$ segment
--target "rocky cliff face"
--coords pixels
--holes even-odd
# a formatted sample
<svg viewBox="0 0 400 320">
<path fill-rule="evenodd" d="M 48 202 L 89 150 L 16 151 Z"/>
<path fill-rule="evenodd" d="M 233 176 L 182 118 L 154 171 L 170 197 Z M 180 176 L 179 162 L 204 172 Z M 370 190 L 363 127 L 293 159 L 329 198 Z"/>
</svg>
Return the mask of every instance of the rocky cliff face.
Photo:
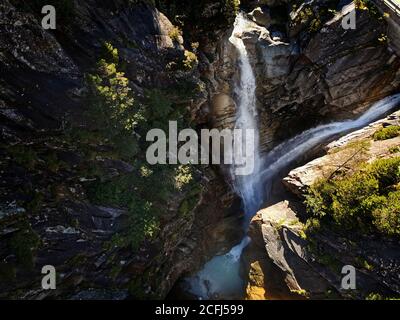
<svg viewBox="0 0 400 320">
<path fill-rule="evenodd" d="M 385 297 L 396 297 L 399 293 L 398 271 L 400 260 L 398 249 L 398 240 L 384 237 L 368 232 L 348 232 L 343 228 L 325 227 L 310 235 L 304 222 L 310 217 L 303 203 L 304 197 L 311 186 L 320 179 L 326 179 L 336 174 L 344 176 L 352 173 L 359 163 L 371 163 L 378 159 L 389 159 L 398 156 L 400 141 L 399 136 L 384 140 L 373 139 L 375 133 L 383 127 L 398 125 L 400 113 L 396 112 L 388 117 L 330 143 L 326 148 L 327 154 L 291 171 L 282 181 L 290 192 L 284 200 L 261 210 L 252 221 L 249 234 L 253 240 L 243 256 L 245 267 L 249 269 L 247 295 L 247 299 L 268 299 L 281 298 L 288 299 L 311 298 L 315 299 L 338 298 L 354 298 L 363 299 L 376 292 Z M 344 290 L 341 285 L 343 275 L 341 270 L 346 264 L 356 267 L 356 290 Z"/>
<path fill-rule="evenodd" d="M 397 91 L 399 84 L 399 59 L 388 45 L 387 40 L 384 36 L 387 32 L 387 25 L 384 19 L 376 17 L 368 10 L 357 10 L 357 28 L 353 30 L 344 30 L 341 25 L 343 15 L 341 11 L 343 1 L 314 1 L 296 7 L 296 1 L 260 1 L 246 2 L 249 21 L 248 26 L 242 36 L 252 60 L 253 67 L 257 75 L 257 91 L 262 148 L 265 152 L 281 141 L 316 124 L 342 118 L 351 118 L 363 111 L 370 103 Z M 221 44 L 214 53 L 214 61 L 207 71 L 208 89 L 211 94 L 210 98 L 199 110 L 211 110 L 212 118 L 216 126 L 231 127 L 235 116 L 233 84 L 237 81 L 236 54 L 228 39 L 228 35 L 221 39 Z M 354 5 L 348 7 L 344 14 L 353 9 Z"/>
<path fill-rule="evenodd" d="M 162 214 L 159 233 L 155 239 L 144 241 L 137 250 L 118 245 L 114 239 L 125 232 L 132 223 L 126 208 L 106 206 L 89 201 L 87 186 L 93 183 L 101 183 L 132 174 L 137 170 L 134 165 L 114 155 L 106 156 L 108 146 L 90 141 L 88 147 L 94 151 L 94 156 L 89 156 L 70 135 L 70 129 L 85 126 L 87 83 L 84 78 L 93 71 L 102 54 L 105 42 L 111 43 L 118 51 L 119 59 L 137 101 L 145 101 L 148 90 L 159 88 L 167 91 L 174 107 L 183 106 L 188 109 L 204 94 L 200 91 L 188 97 L 180 94 L 183 88 L 201 86 L 197 68 L 189 70 L 179 67 L 186 55 L 181 34 L 172 35 L 175 28 L 166 16 L 153 7 L 139 1 L 135 5 L 124 1 L 73 1 L 70 6 L 59 8 L 60 2 L 55 2 L 59 17 L 57 30 L 53 32 L 42 29 L 40 7 L 31 7 L 24 1 L 0 0 L 0 125 L 1 129 L 0 264 L 0 297 L 5 298 L 110 298 L 123 299 L 129 295 L 136 298 L 165 297 L 175 282 L 181 275 L 197 268 L 210 257 L 229 248 L 240 236 L 240 217 L 232 210 L 238 206 L 238 201 L 217 171 L 212 168 L 204 168 L 197 178 L 197 190 L 187 190 L 173 194 Z M 58 276 L 57 291 L 41 291 L 41 268 L 45 265 L 54 265 Z M 101 167 L 101 178 L 90 170 Z"/>
<path fill-rule="evenodd" d="M 212 256 L 226 252 L 241 236 L 239 200 L 231 191 L 219 169 L 213 167 L 201 168 L 195 176 L 196 188 L 180 190 L 169 196 L 166 206 L 153 209 L 161 212 L 157 235 L 144 240 L 137 250 L 119 244 L 119 236 L 133 226 L 128 206 L 106 205 L 91 200 L 89 187 L 147 172 L 115 154 L 108 143 L 100 143 L 93 137 L 86 137 L 83 144 L 72 130 L 86 128 L 88 124 L 84 116 L 89 109 L 87 75 L 95 72 L 97 63 L 104 55 L 104 43 L 113 44 L 107 55 L 116 58 L 140 107 L 147 104 L 149 96 L 159 96 L 161 90 L 167 104 L 157 101 L 150 108 L 188 110 L 196 127 L 232 128 L 236 114 L 234 84 L 239 78 L 236 52 L 229 41 L 233 2 L 186 1 L 167 8 L 156 2 L 171 18 L 187 9 L 183 34 L 163 13 L 142 1 L 102 1 L 98 0 L 72 1 L 60 10 L 57 31 L 44 31 L 40 23 L 40 7 L 31 6 L 21 0 L 0 0 L 0 154 L 0 297 L 5 298 L 134 298 L 164 298 L 179 278 L 197 269 Z M 295 1 L 270 0 L 266 1 L 242 1 L 249 19 L 248 29 L 242 35 L 257 76 L 257 93 L 262 147 L 265 152 L 282 140 L 304 129 L 328 120 L 351 117 L 363 111 L 368 104 L 397 90 L 399 86 L 399 60 L 385 41 L 386 22 L 370 15 L 368 11 L 357 11 L 357 30 L 343 30 L 340 23 L 341 15 L 327 10 L 340 8 L 338 1 L 309 1 L 307 5 L 293 7 Z M 250 229 L 253 241 L 246 254 L 252 275 L 248 290 L 249 296 L 277 298 L 296 297 L 306 289 L 317 297 L 337 291 L 337 279 L 326 274 L 323 268 L 313 267 L 306 253 L 295 206 L 286 202 L 278 205 L 275 210 L 285 213 L 285 223 L 273 210 L 258 215 Z M 41 266 L 55 265 L 58 276 L 58 290 L 49 292 L 40 290 Z M 330 250 L 341 250 L 331 234 L 322 243 Z M 304 177 L 285 179 L 292 188 L 299 183 L 302 189 Z M 189 50 L 196 51 L 195 41 L 199 42 L 197 57 L 189 54 Z M 369 278 L 382 280 L 383 273 Z M 310 285 L 317 278 L 319 287 Z M 265 242 L 272 244 L 265 252 Z M 398 289 L 391 287 L 384 289 L 392 292 Z M 59 6 L 65 1 L 53 1 Z M 386 250 L 394 250 L 389 243 Z"/>
</svg>

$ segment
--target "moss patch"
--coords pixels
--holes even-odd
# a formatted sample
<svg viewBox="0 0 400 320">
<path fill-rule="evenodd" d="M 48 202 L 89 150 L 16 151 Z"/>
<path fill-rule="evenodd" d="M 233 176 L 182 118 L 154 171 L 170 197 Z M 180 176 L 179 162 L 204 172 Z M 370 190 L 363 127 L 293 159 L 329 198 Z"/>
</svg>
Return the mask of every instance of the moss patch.
<svg viewBox="0 0 400 320">
<path fill-rule="evenodd" d="M 375 132 L 373 136 L 374 140 L 386 140 L 394 138 L 400 135 L 400 126 L 395 125 L 391 125 L 391 126 L 386 127 L 378 130 L 378 131 Z"/>
</svg>

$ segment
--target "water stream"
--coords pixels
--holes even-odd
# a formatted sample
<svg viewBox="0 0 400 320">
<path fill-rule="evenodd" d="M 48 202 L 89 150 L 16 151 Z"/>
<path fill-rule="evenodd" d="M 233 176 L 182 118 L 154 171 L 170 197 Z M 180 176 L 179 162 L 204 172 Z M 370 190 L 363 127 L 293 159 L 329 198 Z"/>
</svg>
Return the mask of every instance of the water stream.
<svg viewBox="0 0 400 320">
<path fill-rule="evenodd" d="M 229 40 L 234 46 L 238 53 L 240 70 L 240 80 L 235 89 L 235 94 L 238 98 L 237 105 L 237 116 L 235 125 L 235 129 L 253 129 L 255 134 L 255 140 L 252 146 L 251 151 L 254 156 L 254 169 L 252 174 L 244 176 L 235 175 L 235 159 L 230 171 L 234 189 L 243 201 L 243 205 L 247 222 L 262 204 L 262 188 L 260 184 L 259 174 L 261 167 L 261 158 L 259 150 L 259 134 L 257 122 L 257 118 L 256 97 L 255 93 L 256 87 L 256 80 L 245 45 L 241 37 L 242 33 L 245 29 L 248 22 L 241 12 L 236 18 L 232 35 Z M 224 255 L 215 257 L 205 265 L 203 269 L 196 275 L 190 278 L 186 279 L 187 286 L 189 292 L 202 299 L 222 297 L 237 297 L 242 290 L 244 285 L 243 280 L 240 276 L 240 257 L 243 250 L 249 242 L 249 238 L 245 237 L 240 244 L 232 248 L 231 251 Z M 243 147 L 250 142 L 242 140 L 241 142 Z"/>
<path fill-rule="evenodd" d="M 233 186 L 237 194 L 241 196 L 247 220 L 251 218 L 261 207 L 271 185 L 273 178 L 281 171 L 288 168 L 293 162 L 317 146 L 325 143 L 337 135 L 347 133 L 353 130 L 361 128 L 384 116 L 400 104 L 400 94 L 388 97 L 372 105 L 366 113 L 354 120 L 347 120 L 321 125 L 306 131 L 280 144 L 262 158 L 259 151 L 257 116 L 255 91 L 256 87 L 256 81 L 246 48 L 241 38 L 241 34 L 246 27 L 247 21 L 243 15 L 239 14 L 236 19 L 233 32 L 230 41 L 238 51 L 240 66 L 240 82 L 235 90 L 238 97 L 236 128 L 249 129 L 254 129 L 257 137 L 254 145 L 255 169 L 253 173 L 247 176 L 236 176 L 232 173 Z M 200 299 L 231 298 L 243 297 L 244 291 L 244 282 L 240 275 L 240 258 L 243 250 L 249 242 L 249 238 L 245 237 L 240 244 L 236 246 L 227 254 L 215 257 L 207 263 L 199 273 L 192 277 L 185 279 L 188 291 Z"/>
<path fill-rule="evenodd" d="M 346 120 L 324 124 L 308 130 L 282 143 L 276 147 L 265 156 L 262 161 L 262 170 L 259 174 L 264 187 L 272 177 L 287 167 L 296 160 L 317 146 L 327 142 L 331 138 L 340 134 L 344 134 L 363 127 L 383 117 L 398 106 L 400 103 L 400 94 L 395 94 L 379 101 L 372 105 L 365 113 L 355 120 Z"/>
<path fill-rule="evenodd" d="M 235 191 L 242 198 L 245 213 L 247 217 L 251 217 L 262 203 L 262 189 L 260 185 L 259 173 L 261 169 L 261 158 L 259 144 L 259 132 L 257 120 L 256 91 L 256 80 L 254 72 L 250 62 L 249 55 L 242 39 L 242 34 L 248 24 L 248 20 L 240 13 L 237 17 L 234 25 L 234 29 L 229 40 L 234 46 L 238 52 L 240 71 L 240 81 L 235 88 L 235 94 L 238 98 L 237 105 L 237 114 L 235 128 L 245 130 L 250 129 L 254 130 L 255 141 L 246 141 L 246 139 L 242 139 L 243 147 L 246 143 L 251 145 L 251 150 L 254 160 L 254 169 L 251 174 L 243 176 L 235 174 L 235 169 L 236 163 L 234 158 L 234 164 L 231 168 L 231 177 Z"/>
</svg>

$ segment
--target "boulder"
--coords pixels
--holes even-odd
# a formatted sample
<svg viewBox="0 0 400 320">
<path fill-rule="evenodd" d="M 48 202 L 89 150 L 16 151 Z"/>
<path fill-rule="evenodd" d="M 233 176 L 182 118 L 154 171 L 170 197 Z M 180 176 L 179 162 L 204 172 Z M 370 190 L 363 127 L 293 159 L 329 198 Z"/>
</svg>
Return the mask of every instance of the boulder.
<svg viewBox="0 0 400 320">
<path fill-rule="evenodd" d="M 245 268 L 248 272 L 247 299 L 303 299 L 307 297 L 318 298 L 324 296 L 327 291 L 332 289 L 330 284 L 307 263 L 306 241 L 301 237 L 303 225 L 298 219 L 296 211 L 300 206 L 296 203 L 284 201 L 259 211 L 252 221 L 249 233 L 252 240 L 251 244 L 246 248 L 243 257 Z"/>
</svg>

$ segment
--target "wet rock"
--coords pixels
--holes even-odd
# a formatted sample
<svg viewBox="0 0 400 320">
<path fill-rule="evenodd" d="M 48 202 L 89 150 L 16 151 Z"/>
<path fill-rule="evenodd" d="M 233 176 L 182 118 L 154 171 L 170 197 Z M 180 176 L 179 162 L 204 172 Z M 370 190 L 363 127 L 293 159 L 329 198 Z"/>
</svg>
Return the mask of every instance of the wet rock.
<svg viewBox="0 0 400 320">
<path fill-rule="evenodd" d="M 250 13 L 248 15 L 253 21 L 262 26 L 269 27 L 269 26 L 271 22 L 271 18 L 268 11 L 264 8 L 259 7 L 255 9 Z"/>
</svg>

